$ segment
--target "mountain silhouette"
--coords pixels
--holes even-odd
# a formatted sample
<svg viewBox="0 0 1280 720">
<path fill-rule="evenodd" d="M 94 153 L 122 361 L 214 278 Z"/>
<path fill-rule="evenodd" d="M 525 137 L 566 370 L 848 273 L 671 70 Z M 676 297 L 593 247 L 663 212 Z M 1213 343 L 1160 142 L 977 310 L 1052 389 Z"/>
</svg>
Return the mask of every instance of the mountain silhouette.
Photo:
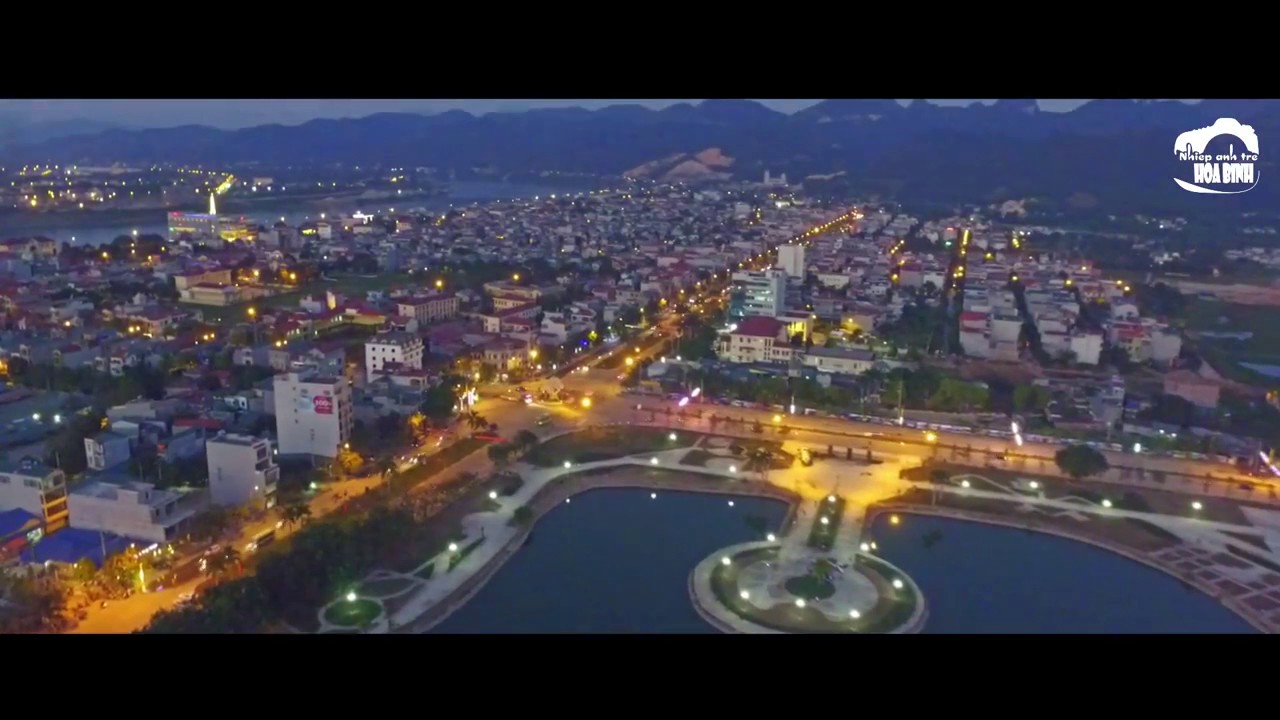
<svg viewBox="0 0 1280 720">
<path fill-rule="evenodd" d="M 1186 195 L 1168 182 L 1173 161 L 1167 149 L 1178 135 L 1228 117 L 1253 127 L 1262 139 L 1280 136 L 1280 101 L 1208 100 L 1193 105 L 1175 101 L 1093 100 L 1067 113 L 1040 112 L 1034 101 L 1019 99 L 966 107 L 944 107 L 917 100 L 905 107 L 893 100 L 830 99 L 787 116 L 752 100 L 719 99 L 677 104 L 658 110 L 632 104 L 611 105 L 600 109 L 562 108 L 475 115 L 457 110 L 435 115 L 384 113 L 356 119 L 320 119 L 294 126 L 268 125 L 226 131 L 200 126 L 87 133 L 0 147 L 0 159 L 13 163 L 175 162 L 227 167 L 239 163 L 302 166 L 340 163 L 373 167 L 412 165 L 449 169 L 492 168 L 501 173 L 565 172 L 616 175 L 658 159 L 716 148 L 735 160 L 730 171 L 742 178 L 759 178 L 766 168 L 798 182 L 807 176 L 845 173 L 843 181 L 893 197 L 968 200 L 1034 196 L 1061 200 L 1084 192 L 1108 207 L 1176 208 L 1187 203 Z M 1261 184 L 1237 202 L 1279 201 L 1280 189 Z"/>
</svg>

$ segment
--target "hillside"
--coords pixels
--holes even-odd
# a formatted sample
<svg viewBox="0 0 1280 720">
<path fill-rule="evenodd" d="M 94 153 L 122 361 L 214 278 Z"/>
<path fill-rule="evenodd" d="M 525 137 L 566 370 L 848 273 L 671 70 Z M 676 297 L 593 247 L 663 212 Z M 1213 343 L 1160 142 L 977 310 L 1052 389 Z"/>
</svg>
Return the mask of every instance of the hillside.
<svg viewBox="0 0 1280 720">
<path fill-rule="evenodd" d="M 1092 195 L 1103 206 L 1152 212 L 1172 208 L 1193 213 L 1269 209 L 1280 205 L 1280 185 L 1263 181 L 1255 191 L 1230 198 L 1189 198 L 1171 182 L 1171 144 L 1178 133 L 1228 116 L 1254 125 L 1263 141 L 1262 177 L 1271 177 L 1265 142 L 1280 135 L 1280 101 L 1208 100 L 1193 106 L 1171 101 L 1099 100 L 1067 113 L 1042 113 L 1031 100 L 1004 100 L 991 106 L 941 107 L 917 100 L 906 107 L 889 100 L 827 100 L 789 116 L 747 100 L 712 100 L 654 110 L 637 105 L 616 105 L 597 110 L 557 109 L 475 116 L 458 110 L 433 116 L 387 113 L 358 119 L 318 120 L 295 126 L 271 125 L 228 131 L 198 126 L 84 134 L 0 149 L 0 157 L 10 162 L 106 163 L 182 162 L 224 167 L 253 161 L 263 165 L 404 164 L 442 168 L 491 167 L 507 173 L 551 171 L 665 179 L 731 176 L 758 179 L 765 169 L 795 177 L 836 175 L 826 183 L 908 197 L 989 202 L 1012 198 L 1039 197 L 1061 202 L 1074 195 Z"/>
</svg>

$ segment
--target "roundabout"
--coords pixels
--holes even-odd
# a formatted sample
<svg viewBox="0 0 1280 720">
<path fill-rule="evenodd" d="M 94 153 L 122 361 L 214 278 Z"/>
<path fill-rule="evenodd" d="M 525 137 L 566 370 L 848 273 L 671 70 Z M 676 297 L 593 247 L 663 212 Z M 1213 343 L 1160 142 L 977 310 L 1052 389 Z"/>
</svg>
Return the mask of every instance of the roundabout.
<svg viewBox="0 0 1280 720">
<path fill-rule="evenodd" d="M 858 553 L 852 563 L 840 564 L 820 553 L 789 551 L 777 543 L 757 542 L 730 547 L 707 558 L 698 565 L 690 576 L 690 589 L 693 602 L 703 617 L 724 632 L 765 633 L 918 633 L 926 617 L 925 601 L 914 581 L 896 567 L 868 553 Z"/>
</svg>

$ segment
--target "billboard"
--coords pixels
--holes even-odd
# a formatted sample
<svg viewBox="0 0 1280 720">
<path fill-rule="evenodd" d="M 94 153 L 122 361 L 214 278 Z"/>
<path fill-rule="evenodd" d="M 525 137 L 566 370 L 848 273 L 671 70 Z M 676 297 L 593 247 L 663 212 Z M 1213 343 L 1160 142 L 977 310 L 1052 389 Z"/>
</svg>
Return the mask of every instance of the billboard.
<svg viewBox="0 0 1280 720">
<path fill-rule="evenodd" d="M 317 396 L 313 398 L 313 403 L 314 409 L 317 414 L 330 415 L 333 413 L 333 401 L 331 397 L 327 396 Z"/>
</svg>

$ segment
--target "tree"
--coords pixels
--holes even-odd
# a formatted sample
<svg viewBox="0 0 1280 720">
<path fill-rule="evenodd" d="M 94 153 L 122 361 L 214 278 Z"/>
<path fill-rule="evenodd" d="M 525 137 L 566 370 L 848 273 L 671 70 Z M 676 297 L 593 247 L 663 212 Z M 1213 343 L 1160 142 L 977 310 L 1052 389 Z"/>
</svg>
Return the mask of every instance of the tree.
<svg viewBox="0 0 1280 720">
<path fill-rule="evenodd" d="M 311 513 L 309 506 L 305 503 L 300 502 L 296 502 L 280 506 L 276 510 L 284 523 L 291 529 L 296 525 L 300 523 L 305 524 L 310 521 Z"/>
<path fill-rule="evenodd" d="M 234 518 L 226 508 L 214 506 L 191 518 L 188 531 L 191 537 L 198 540 L 217 541 L 233 524 Z"/>
<path fill-rule="evenodd" d="M 93 580 L 97 573 L 97 567 L 93 560 L 86 557 L 79 560 L 70 568 L 69 576 L 71 580 L 80 583 L 87 583 Z"/>
<path fill-rule="evenodd" d="M 240 560 L 240 553 L 236 548 L 228 546 L 206 557 L 205 572 L 210 576 L 216 578 L 224 578 L 238 567 Z"/>
<path fill-rule="evenodd" d="M 522 454 L 527 452 L 538 444 L 539 440 L 536 434 L 528 430 L 521 430 L 515 434 L 512 443 Z"/>
<path fill-rule="evenodd" d="M 1014 389 L 1013 396 L 1014 408 L 1020 412 L 1030 412 L 1037 413 L 1041 412 L 1051 399 L 1052 395 L 1048 389 L 1037 385 L 1019 385 Z"/>
<path fill-rule="evenodd" d="M 364 459 L 357 452 L 345 447 L 338 453 L 337 461 L 339 466 L 343 472 L 349 475 L 358 472 L 364 464 Z"/>
<path fill-rule="evenodd" d="M 755 447 L 747 452 L 744 464 L 745 469 L 750 472 L 759 472 L 763 480 L 767 481 L 768 477 L 768 472 L 771 468 L 773 460 L 773 454 L 771 450 L 766 447 Z"/>
<path fill-rule="evenodd" d="M 1058 451 L 1055 455 L 1055 462 L 1060 470 L 1074 478 L 1081 478 L 1099 474 L 1109 469 L 1109 464 L 1105 456 L 1097 450 L 1086 445 L 1073 445 Z"/>
<path fill-rule="evenodd" d="M 496 467 L 501 468 L 505 467 L 508 463 L 512 452 L 512 447 L 506 443 L 496 443 L 489 446 L 487 451 L 489 459 Z"/>
<path fill-rule="evenodd" d="M 489 421 L 475 411 L 470 411 L 464 416 L 464 420 L 473 431 L 486 429 L 489 425 Z"/>
</svg>

